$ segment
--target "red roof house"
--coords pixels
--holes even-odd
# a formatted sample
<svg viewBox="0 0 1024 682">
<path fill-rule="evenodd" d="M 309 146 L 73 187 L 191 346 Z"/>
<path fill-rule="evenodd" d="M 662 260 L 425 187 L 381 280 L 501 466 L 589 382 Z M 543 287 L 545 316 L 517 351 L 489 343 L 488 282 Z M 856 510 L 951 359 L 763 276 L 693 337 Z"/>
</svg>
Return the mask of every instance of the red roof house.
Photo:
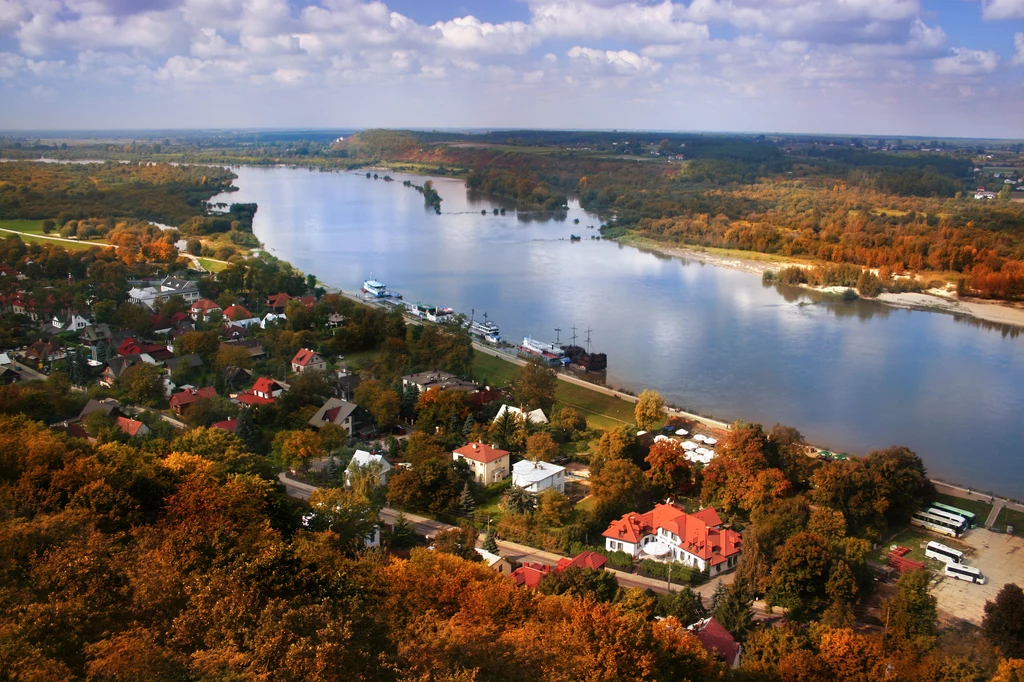
<svg viewBox="0 0 1024 682">
<path fill-rule="evenodd" d="M 742 647 L 732 636 L 714 617 L 700 621 L 689 629 L 694 631 L 704 648 L 732 668 L 739 668 L 740 662 Z"/>
<path fill-rule="evenodd" d="M 268 307 L 279 313 L 283 312 L 288 302 L 293 298 L 286 293 L 279 293 L 267 297 L 267 303 Z"/>
<path fill-rule="evenodd" d="M 254 405 L 269 404 L 273 403 L 275 398 L 281 395 L 285 390 L 283 386 L 271 379 L 265 377 L 261 377 L 257 379 L 252 388 L 237 395 L 234 399 L 237 402 L 244 405 Z"/>
<path fill-rule="evenodd" d="M 200 399 L 216 397 L 217 393 L 213 386 L 201 388 L 191 388 L 172 395 L 170 399 L 170 407 L 177 414 L 181 415 L 187 408 Z"/>
<path fill-rule="evenodd" d="M 245 308 L 236 304 L 237 305 L 232 305 L 223 311 L 223 318 L 233 321 L 247 319 L 252 317 L 251 313 Z"/>
<path fill-rule="evenodd" d="M 558 560 L 556 568 L 559 572 L 571 567 L 587 568 L 593 570 L 602 570 L 607 562 L 607 557 L 591 550 L 587 550 L 572 559 L 565 557 Z"/>
<path fill-rule="evenodd" d="M 502 481 L 510 475 L 510 452 L 482 443 L 471 443 L 453 451 L 453 459 L 457 461 L 462 460 L 467 464 L 478 482 L 484 485 Z"/>
<path fill-rule="evenodd" d="M 132 437 L 139 436 L 144 436 L 150 434 L 150 429 L 143 422 L 125 417 L 121 416 L 116 418 L 114 425 L 127 435 Z"/>
<path fill-rule="evenodd" d="M 611 523 L 603 535 L 606 539 L 606 548 L 610 551 L 624 551 L 636 557 L 678 561 L 714 576 L 737 565 L 741 552 L 741 534 L 733 530 L 723 528 L 717 512 L 709 508 L 693 514 L 687 514 L 680 507 L 670 504 L 660 504 L 645 514 L 629 513 Z"/>
<path fill-rule="evenodd" d="M 538 563 L 525 563 L 512 572 L 511 576 L 518 586 L 525 586 L 532 589 L 536 589 L 539 585 L 542 579 L 551 572 L 551 568 L 546 565 Z"/>
<path fill-rule="evenodd" d="M 221 429 L 233 433 L 235 432 L 237 425 L 237 419 L 233 419 L 235 418 L 213 423 L 210 428 Z"/>
<path fill-rule="evenodd" d="M 204 299 L 199 300 L 192 304 L 190 311 L 192 318 L 197 321 L 206 320 L 215 313 L 222 312 L 221 307 L 215 302 L 209 299 Z"/>
<path fill-rule="evenodd" d="M 309 370 L 317 370 L 322 371 L 326 370 L 326 362 L 322 356 L 310 349 L 302 348 L 296 353 L 291 362 L 292 371 L 299 373 Z"/>
</svg>

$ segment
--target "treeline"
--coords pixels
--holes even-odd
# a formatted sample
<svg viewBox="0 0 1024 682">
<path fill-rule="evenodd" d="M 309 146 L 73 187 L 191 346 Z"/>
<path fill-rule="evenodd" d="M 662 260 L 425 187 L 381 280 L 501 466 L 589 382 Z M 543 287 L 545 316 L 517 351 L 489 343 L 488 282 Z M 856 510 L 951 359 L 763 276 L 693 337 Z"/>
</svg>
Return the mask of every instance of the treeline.
<svg viewBox="0 0 1024 682">
<path fill-rule="evenodd" d="M 62 225 L 73 219 L 131 217 L 176 225 L 205 212 L 207 201 L 213 196 L 230 188 L 234 176 L 228 169 L 208 166 L 187 166 L 155 163 L 72 163 L 8 162 L 0 165 L 0 219 L 55 219 Z"/>
</svg>

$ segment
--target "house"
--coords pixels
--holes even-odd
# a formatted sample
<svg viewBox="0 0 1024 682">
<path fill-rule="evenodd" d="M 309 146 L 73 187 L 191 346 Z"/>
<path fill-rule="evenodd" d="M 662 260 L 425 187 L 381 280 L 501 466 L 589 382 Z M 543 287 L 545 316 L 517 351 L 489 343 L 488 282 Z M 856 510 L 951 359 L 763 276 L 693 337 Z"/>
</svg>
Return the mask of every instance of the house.
<svg viewBox="0 0 1024 682">
<path fill-rule="evenodd" d="M 254 360 L 263 358 L 266 354 L 261 342 L 255 339 L 240 339 L 220 342 L 220 349 L 235 347 L 239 347 L 245 349 Z"/>
<path fill-rule="evenodd" d="M 98 360 L 101 348 L 105 349 L 109 347 L 112 335 L 109 325 L 102 323 L 101 324 L 89 325 L 82 329 L 79 335 L 79 339 L 82 344 L 90 347 L 93 360 Z"/>
<path fill-rule="evenodd" d="M 433 370 L 404 376 L 402 380 L 403 389 L 413 385 L 422 393 L 431 388 L 437 388 L 443 390 L 454 389 L 474 393 L 481 388 L 478 384 L 463 380 L 450 373 L 437 370 Z"/>
<path fill-rule="evenodd" d="M 288 302 L 293 298 L 286 293 L 278 293 L 267 297 L 267 307 L 276 313 L 283 313 Z"/>
<path fill-rule="evenodd" d="M 327 322 L 329 328 L 334 329 L 341 327 L 344 323 L 347 317 L 337 313 L 332 313 L 328 315 Z"/>
<path fill-rule="evenodd" d="M 29 346 L 25 354 L 26 360 L 30 360 L 38 362 L 52 362 L 63 358 L 65 354 L 60 345 L 59 341 L 55 340 L 47 341 L 39 340 Z"/>
<path fill-rule="evenodd" d="M 649 558 L 659 561 L 678 561 L 714 576 L 737 565 L 741 554 L 741 534 L 724 528 L 716 511 L 712 507 L 688 515 L 678 506 L 671 504 L 659 504 L 651 511 L 644 514 L 630 513 L 611 523 L 603 535 L 606 539 L 606 549 L 610 551 L 624 551 L 636 557 Z"/>
<path fill-rule="evenodd" d="M 543 564 L 526 562 L 511 573 L 511 577 L 515 581 L 517 586 L 525 586 L 532 589 L 536 589 L 545 576 L 551 573 L 551 567 Z"/>
<path fill-rule="evenodd" d="M 153 315 L 150 319 L 150 325 L 154 334 L 161 335 L 170 334 L 175 328 L 175 322 L 168 318 L 158 315 Z"/>
<path fill-rule="evenodd" d="M 239 325 L 229 323 L 222 326 L 220 333 L 221 337 L 230 340 L 236 340 L 245 338 L 248 332 L 246 327 Z"/>
<path fill-rule="evenodd" d="M 80 413 L 77 420 L 83 421 L 87 416 L 95 412 L 100 412 L 112 419 L 124 415 L 120 408 L 119 402 L 112 398 L 108 398 L 100 400 L 90 399 Z"/>
<path fill-rule="evenodd" d="M 512 468 L 513 485 L 523 488 L 533 493 L 539 493 L 547 489 L 551 488 L 564 493 L 565 483 L 565 468 L 551 463 L 539 461 L 522 460 L 516 463 Z"/>
<path fill-rule="evenodd" d="M 483 485 L 502 481 L 509 476 L 510 452 L 482 443 L 471 443 L 453 451 L 453 457 L 455 461 L 464 460 L 469 466 L 476 480 Z"/>
<path fill-rule="evenodd" d="M 345 472 L 346 483 L 348 481 L 350 474 L 356 467 L 379 466 L 378 483 L 382 486 L 386 484 L 389 474 L 392 469 L 391 465 L 382 455 L 374 454 L 361 450 L 356 450 Z"/>
<path fill-rule="evenodd" d="M 485 565 L 490 569 L 502 575 L 511 576 L 513 568 L 510 562 L 502 557 L 481 548 L 476 548 L 476 552 L 481 556 Z"/>
<path fill-rule="evenodd" d="M 141 356 L 136 355 L 132 356 L 119 356 L 111 358 L 102 372 L 99 379 L 99 384 L 108 388 L 112 387 L 117 379 L 131 366 L 142 361 Z"/>
<path fill-rule="evenodd" d="M 500 408 L 493 421 L 496 422 L 503 417 L 506 412 L 510 412 L 515 415 L 523 417 L 526 421 L 532 424 L 545 424 L 549 421 L 542 409 L 538 408 L 529 412 L 526 412 L 520 408 L 508 405 L 502 405 Z"/>
<path fill-rule="evenodd" d="M 181 415 L 194 403 L 203 398 L 213 398 L 217 396 L 216 389 L 212 386 L 201 388 L 190 388 L 182 391 L 171 396 L 169 401 L 170 407 L 176 414 Z"/>
<path fill-rule="evenodd" d="M 9 366 L 12 364 L 12 360 L 7 352 L 2 352 L 4 353 L 0 353 L 0 366 Z"/>
<path fill-rule="evenodd" d="M 360 420 L 359 407 L 353 403 L 337 398 L 331 397 L 325 403 L 307 423 L 311 426 L 318 429 L 327 424 L 335 424 L 346 429 L 349 435 L 353 435 Z"/>
<path fill-rule="evenodd" d="M 252 372 L 233 365 L 228 365 L 222 370 L 222 374 L 226 387 L 231 390 L 236 390 L 252 382 Z"/>
<path fill-rule="evenodd" d="M 50 429 L 56 432 L 65 434 L 69 436 L 84 439 L 88 439 L 89 437 L 82 425 L 78 423 L 65 421 L 60 423 L 51 425 Z"/>
<path fill-rule="evenodd" d="M 993 200 L 997 198 L 997 194 L 993 192 L 989 191 L 979 191 L 975 193 L 974 198 L 977 200 Z"/>
<path fill-rule="evenodd" d="M 239 305 L 235 304 L 223 310 L 223 318 L 235 322 L 241 320 L 249 320 L 253 319 L 251 313 L 245 308 Z"/>
<path fill-rule="evenodd" d="M 695 633 L 704 648 L 732 669 L 736 669 L 740 666 L 742 651 L 742 647 L 722 625 L 713 617 L 708 617 L 687 628 Z"/>
<path fill-rule="evenodd" d="M 128 436 L 132 437 L 149 435 L 151 431 L 148 426 L 140 421 L 128 418 L 128 417 L 121 416 L 116 418 L 115 422 L 115 426 Z"/>
<path fill-rule="evenodd" d="M 270 404 L 285 391 L 285 387 L 279 383 L 269 378 L 261 377 L 257 379 L 252 388 L 237 395 L 234 400 L 240 404 L 247 405 Z"/>
<path fill-rule="evenodd" d="M 16 382 L 20 380 L 21 376 L 19 372 L 15 370 L 10 364 L 1 366 L 0 367 L 0 385 L 8 385 Z"/>
<path fill-rule="evenodd" d="M 169 371 L 173 372 L 180 368 L 196 369 L 203 366 L 203 360 L 197 353 L 192 353 L 187 355 L 172 357 L 166 360 L 164 364 Z"/>
<path fill-rule="evenodd" d="M 268 324 L 276 324 L 287 320 L 287 316 L 282 313 L 278 314 L 272 313 L 267 313 L 260 323 L 261 329 L 266 329 Z"/>
<path fill-rule="evenodd" d="M 90 325 L 90 321 L 86 318 L 79 314 L 74 312 L 70 312 L 65 315 L 54 315 L 51 321 L 51 325 L 57 330 L 64 332 L 70 331 L 77 332 L 84 329 Z"/>
<path fill-rule="evenodd" d="M 326 371 L 327 363 L 321 355 L 310 349 L 302 348 L 295 355 L 291 361 L 291 367 L 293 372 L 300 373 L 307 371 Z"/>
<path fill-rule="evenodd" d="M 233 433 L 235 433 L 237 425 L 237 419 L 235 418 L 230 419 L 214 423 L 209 427 L 227 431 Z"/>
<path fill-rule="evenodd" d="M 608 558 L 594 551 L 588 550 L 573 558 L 564 557 L 559 559 L 555 568 L 559 572 L 571 567 L 585 568 L 592 570 L 603 570 Z"/>
<path fill-rule="evenodd" d="M 5 276 L 9 277 L 18 278 L 19 274 L 14 268 L 9 265 L 5 263 L 0 262 L 0 276 Z"/>
<path fill-rule="evenodd" d="M 209 299 L 200 299 L 191 305 L 190 310 L 191 317 L 196 321 L 208 321 L 214 314 L 222 312 L 221 307 L 215 302 Z"/>
<path fill-rule="evenodd" d="M 361 383 L 361 377 L 357 374 L 351 373 L 345 368 L 337 370 L 334 374 L 334 379 L 332 387 L 332 395 L 351 402 L 354 396 L 354 391 Z"/>
<path fill-rule="evenodd" d="M 197 284 L 190 280 L 174 276 L 168 276 L 159 285 L 160 296 L 164 300 L 173 296 L 181 296 L 186 304 L 194 303 L 200 299 L 200 293 Z"/>
</svg>

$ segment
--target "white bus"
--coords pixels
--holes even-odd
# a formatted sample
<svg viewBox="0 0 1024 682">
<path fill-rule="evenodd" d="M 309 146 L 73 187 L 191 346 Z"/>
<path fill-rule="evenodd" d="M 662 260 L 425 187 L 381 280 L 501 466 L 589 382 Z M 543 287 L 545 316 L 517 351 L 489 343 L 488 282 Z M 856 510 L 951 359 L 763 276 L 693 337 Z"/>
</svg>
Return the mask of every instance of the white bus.
<svg viewBox="0 0 1024 682">
<path fill-rule="evenodd" d="M 944 569 L 944 575 L 958 579 L 978 584 L 985 584 L 986 580 L 979 569 L 960 564 L 947 564 Z"/>
<path fill-rule="evenodd" d="M 962 516 L 934 506 L 932 506 L 925 511 L 930 514 L 944 518 L 958 525 L 963 533 L 969 526 L 967 519 Z"/>
<path fill-rule="evenodd" d="M 926 557 L 938 560 L 948 564 L 963 564 L 963 553 L 940 543 L 931 540 L 926 547 Z"/>
<path fill-rule="evenodd" d="M 931 531 L 951 537 L 958 538 L 961 534 L 961 530 L 960 526 L 945 518 L 921 511 L 914 513 L 910 521 L 911 525 L 924 528 Z"/>
<path fill-rule="evenodd" d="M 934 508 L 946 511 L 963 517 L 967 522 L 970 528 L 976 527 L 977 523 L 976 515 L 972 512 L 939 502 L 935 502 L 930 505 Z"/>
</svg>

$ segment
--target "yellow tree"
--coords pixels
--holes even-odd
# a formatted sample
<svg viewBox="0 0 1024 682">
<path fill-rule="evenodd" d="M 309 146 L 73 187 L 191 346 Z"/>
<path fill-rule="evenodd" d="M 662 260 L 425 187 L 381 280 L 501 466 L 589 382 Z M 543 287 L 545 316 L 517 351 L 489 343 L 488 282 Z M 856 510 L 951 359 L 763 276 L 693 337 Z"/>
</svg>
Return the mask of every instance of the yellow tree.
<svg viewBox="0 0 1024 682">
<path fill-rule="evenodd" d="M 655 427 L 662 419 L 665 402 L 661 395 L 656 391 L 648 390 L 644 390 L 640 395 L 636 404 L 634 412 L 635 420 L 640 429 L 649 430 Z"/>
</svg>

